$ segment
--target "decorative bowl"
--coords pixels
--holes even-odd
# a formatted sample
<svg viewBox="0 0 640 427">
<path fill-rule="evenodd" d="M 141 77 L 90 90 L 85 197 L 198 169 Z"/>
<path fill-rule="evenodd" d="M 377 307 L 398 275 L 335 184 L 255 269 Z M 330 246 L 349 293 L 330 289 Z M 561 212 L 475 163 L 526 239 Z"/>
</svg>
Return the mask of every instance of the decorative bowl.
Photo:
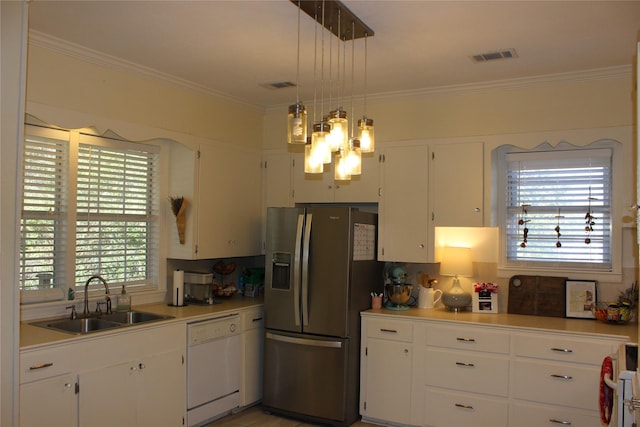
<svg viewBox="0 0 640 427">
<path fill-rule="evenodd" d="M 596 319 L 607 323 L 618 324 L 626 324 L 631 321 L 633 312 L 629 306 L 624 304 L 620 305 L 613 303 L 606 303 L 601 302 L 592 304 L 591 309 Z"/>
</svg>

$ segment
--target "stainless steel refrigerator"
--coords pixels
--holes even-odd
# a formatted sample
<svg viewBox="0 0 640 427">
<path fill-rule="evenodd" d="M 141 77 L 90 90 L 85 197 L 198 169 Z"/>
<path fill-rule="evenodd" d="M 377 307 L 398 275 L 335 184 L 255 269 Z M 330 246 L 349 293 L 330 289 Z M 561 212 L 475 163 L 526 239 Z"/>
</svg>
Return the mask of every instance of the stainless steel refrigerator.
<svg viewBox="0 0 640 427">
<path fill-rule="evenodd" d="M 263 407 L 273 412 L 334 425 L 350 425 L 358 419 L 360 338 L 360 312 L 370 307 L 370 292 L 381 292 L 383 285 L 382 270 L 384 265 L 376 261 L 377 227 L 377 215 L 350 207 L 309 207 L 305 208 L 269 208 L 267 214 L 267 237 L 265 267 L 265 334 Z"/>
</svg>

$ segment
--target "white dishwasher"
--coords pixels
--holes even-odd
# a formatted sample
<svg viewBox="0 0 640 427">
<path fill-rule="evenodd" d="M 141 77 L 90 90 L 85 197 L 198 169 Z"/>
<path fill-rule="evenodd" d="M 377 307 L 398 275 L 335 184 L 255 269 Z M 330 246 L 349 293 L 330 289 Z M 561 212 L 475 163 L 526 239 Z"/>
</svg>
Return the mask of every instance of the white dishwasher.
<svg viewBox="0 0 640 427">
<path fill-rule="evenodd" d="M 237 313 L 216 318 L 187 324 L 187 425 L 190 427 L 202 425 L 211 420 L 228 413 L 235 408 L 239 407 L 240 395 L 240 332 L 239 316 Z"/>
</svg>

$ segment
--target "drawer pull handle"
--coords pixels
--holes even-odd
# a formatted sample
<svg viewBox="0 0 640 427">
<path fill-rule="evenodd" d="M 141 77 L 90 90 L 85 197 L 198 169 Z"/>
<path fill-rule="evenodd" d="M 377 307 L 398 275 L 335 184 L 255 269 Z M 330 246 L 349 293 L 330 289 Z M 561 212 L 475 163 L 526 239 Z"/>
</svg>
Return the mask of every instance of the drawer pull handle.
<svg viewBox="0 0 640 427">
<path fill-rule="evenodd" d="M 460 366 L 469 367 L 474 367 L 476 366 L 472 363 L 462 362 L 456 362 L 456 365 Z"/>
<path fill-rule="evenodd" d="M 555 352 L 572 353 L 573 351 L 574 350 L 563 348 L 551 348 L 551 350 Z"/>
<path fill-rule="evenodd" d="M 51 362 L 47 362 L 49 363 L 45 363 L 38 365 L 31 366 L 29 369 L 30 371 L 37 370 L 53 366 L 53 363 Z"/>
<path fill-rule="evenodd" d="M 252 319 L 252 322 L 259 322 L 263 320 L 263 317 L 258 317 L 260 318 L 256 318 Z"/>
<path fill-rule="evenodd" d="M 549 419 L 549 422 L 557 424 L 566 425 L 571 425 L 573 424 L 569 421 L 566 421 L 554 419 L 552 418 L 553 419 Z"/>
<path fill-rule="evenodd" d="M 573 379 L 572 376 L 568 375 L 553 374 L 549 375 L 554 378 L 556 378 L 566 380 L 571 380 Z"/>
<path fill-rule="evenodd" d="M 475 340 L 474 338 L 458 337 L 456 339 L 457 341 L 468 342 L 475 342 Z"/>
<path fill-rule="evenodd" d="M 459 408 L 470 410 L 472 410 L 474 409 L 473 406 L 464 404 L 456 403 L 455 402 L 455 406 Z"/>
<path fill-rule="evenodd" d="M 384 328 L 380 328 L 381 333 L 382 332 L 389 333 L 397 333 L 397 330 L 387 329 Z"/>
</svg>

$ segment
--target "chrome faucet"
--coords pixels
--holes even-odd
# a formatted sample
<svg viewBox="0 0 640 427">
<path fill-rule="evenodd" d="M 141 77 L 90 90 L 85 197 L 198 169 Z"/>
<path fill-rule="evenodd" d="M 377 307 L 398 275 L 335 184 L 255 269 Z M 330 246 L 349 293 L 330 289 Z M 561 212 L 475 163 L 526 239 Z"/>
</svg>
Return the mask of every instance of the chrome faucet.
<svg viewBox="0 0 640 427">
<path fill-rule="evenodd" d="M 105 288 L 105 298 L 107 306 L 106 310 L 106 314 L 110 314 L 112 312 L 111 305 L 111 301 L 109 288 L 106 280 L 99 275 L 93 275 L 87 280 L 85 284 L 84 295 L 84 302 L 83 317 L 89 317 L 90 313 L 89 309 L 88 296 L 88 287 L 90 283 L 93 279 L 97 279 L 101 281 Z"/>
</svg>

